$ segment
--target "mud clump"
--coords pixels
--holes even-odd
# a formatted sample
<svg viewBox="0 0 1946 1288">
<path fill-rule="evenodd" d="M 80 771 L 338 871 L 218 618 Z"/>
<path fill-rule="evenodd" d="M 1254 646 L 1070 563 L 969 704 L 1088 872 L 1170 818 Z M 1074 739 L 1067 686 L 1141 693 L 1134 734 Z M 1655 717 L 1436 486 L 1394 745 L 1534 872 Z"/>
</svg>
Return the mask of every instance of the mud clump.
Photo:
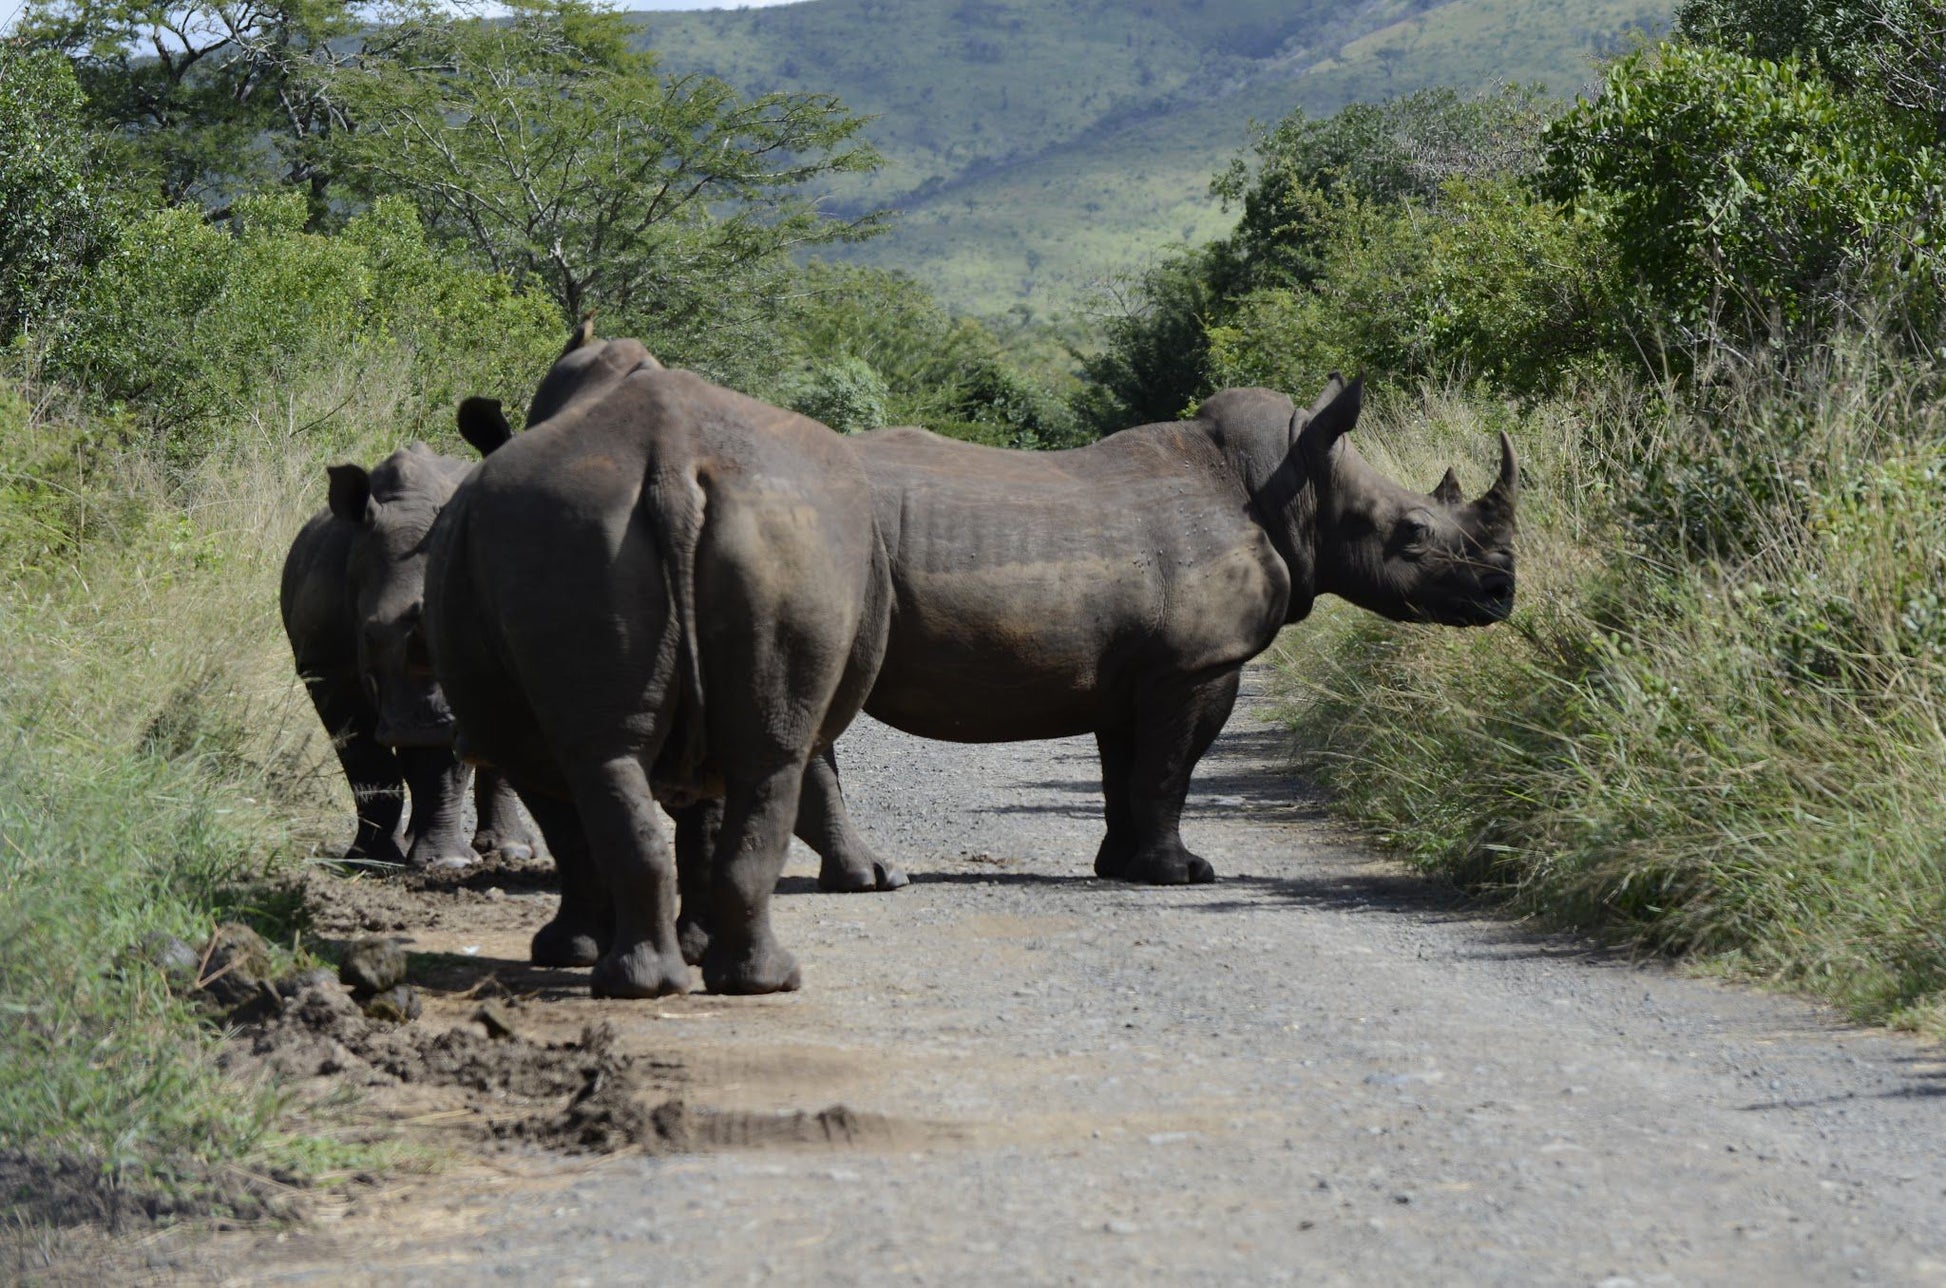
<svg viewBox="0 0 1946 1288">
<path fill-rule="evenodd" d="M 393 939 L 377 936 L 368 936 L 353 943 L 345 952 L 340 962 L 339 979 L 357 994 L 378 994 L 393 989 L 405 981 L 408 968 L 408 957 L 403 947 Z"/>
<path fill-rule="evenodd" d="M 296 1177 L 269 1178 L 232 1168 L 212 1168 L 195 1160 L 166 1160 L 138 1169 L 105 1168 L 100 1160 L 68 1154 L 44 1155 L 0 1149 L 0 1206 L 17 1222 L 63 1228 L 97 1224 L 115 1232 L 128 1222 L 152 1224 L 199 1217 L 245 1222 L 294 1216 L 297 1211 L 288 1187 Z"/>
</svg>

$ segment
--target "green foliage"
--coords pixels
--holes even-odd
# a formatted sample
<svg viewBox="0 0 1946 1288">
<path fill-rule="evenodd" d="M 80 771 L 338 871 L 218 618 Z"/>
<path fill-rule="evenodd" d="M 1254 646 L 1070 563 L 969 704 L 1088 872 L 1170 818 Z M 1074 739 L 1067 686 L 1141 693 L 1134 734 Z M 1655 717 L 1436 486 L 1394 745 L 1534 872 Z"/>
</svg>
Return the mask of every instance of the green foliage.
<svg viewBox="0 0 1946 1288">
<path fill-rule="evenodd" d="M 435 239 L 462 250 L 482 266 L 547 293 L 568 320 L 593 307 L 646 340 L 714 315 L 727 286 L 752 284 L 738 275 L 791 249 L 869 235 L 876 217 L 828 218 L 806 194 L 806 185 L 829 176 L 870 170 L 878 157 L 856 137 L 864 123 L 829 95 L 771 94 L 745 99 L 719 78 L 658 76 L 653 57 L 628 52 L 629 19 L 573 0 L 534 0 L 501 21 L 423 13 L 336 84 L 361 128 L 340 137 L 334 155 L 364 192 L 406 195 Z"/>
<path fill-rule="evenodd" d="M 889 420 L 886 409 L 889 390 L 883 377 L 861 358 L 848 357 L 815 366 L 791 400 L 792 408 L 844 434 L 885 426 Z"/>
<path fill-rule="evenodd" d="M 1601 98 L 1579 104 L 1550 128 L 1546 190 L 1597 226 L 1639 297 L 1625 301 L 1641 331 L 1692 343 L 1725 329 L 1732 335 L 1827 324 L 1842 310 L 1846 297 L 1899 281 L 1898 308 L 1917 322 L 1939 309 L 1946 266 L 1928 231 L 1946 189 L 1946 157 L 1868 100 L 1844 95 L 1811 68 L 1712 49 L 1669 45 L 1625 57 L 1610 69 Z"/>
<path fill-rule="evenodd" d="M 277 0 L 264 4 L 227 4 L 214 0 L 29 0 L 18 24 L 19 39 L 33 47 L 60 51 L 71 59 L 87 98 L 89 116 L 112 140 L 116 174 L 170 202 L 189 200 L 215 204 L 277 178 L 306 189 L 315 216 L 323 214 L 330 174 L 318 164 L 317 144 L 347 123 L 319 75 L 340 65 L 360 42 L 350 39 L 366 22 L 354 0 Z"/>
<path fill-rule="evenodd" d="M 1229 254 L 1238 262 L 1230 291 L 1308 285 L 1324 274 L 1318 255 L 1330 234 L 1334 212 L 1346 202 L 1360 201 L 1385 206 L 1437 200 L 1449 179 L 1473 176 L 1524 177 L 1536 164 L 1548 103 L 1535 89 L 1510 86 L 1490 94 L 1467 94 L 1441 86 L 1375 103 L 1354 103 L 1321 120 L 1297 110 L 1253 140 L 1254 160 L 1240 155 L 1212 182 L 1213 193 L 1242 210 L 1237 228 L 1228 241 Z"/>
<path fill-rule="evenodd" d="M 241 198 L 227 227 L 209 223 L 190 207 L 165 208 L 127 226 L 114 250 L 84 285 L 69 329 L 49 357 L 51 367 L 106 404 L 126 406 L 179 459 L 207 448 L 212 417 L 281 385 L 303 366 L 347 359 L 363 347 L 401 342 L 423 355 L 427 415 L 444 418 L 440 405 L 465 392 L 495 392 L 517 405 L 559 343 L 560 325 L 545 300 L 513 291 L 502 277 L 458 266 L 429 249 L 408 207 L 383 200 L 335 236 L 303 232 L 307 211 L 301 193 Z"/>
<path fill-rule="evenodd" d="M 0 42 L 0 155 L 7 159 L 0 167 L 0 343 L 68 304 L 85 269 L 99 254 L 109 235 L 108 203 L 95 155 L 97 141 L 83 125 L 85 100 L 67 62 L 55 55 L 25 51 L 10 42 Z"/>
<path fill-rule="evenodd" d="M 1319 388 L 1331 370 L 1361 370 L 1387 383 L 1454 374 L 1522 395 L 1542 391 L 1613 343 L 1605 311 L 1608 295 L 1601 246 L 1585 225 L 1565 220 L 1515 181 L 1448 179 L 1430 201 L 1388 205 L 1352 198 L 1336 209 L 1309 250 L 1317 275 L 1310 288 L 1259 290 L 1241 298 L 1227 322 L 1209 327 L 1207 379 L 1211 387 L 1256 384 L 1297 392 Z"/>
<path fill-rule="evenodd" d="M 1223 384 L 1262 382 L 1293 393 L 1314 387 L 1334 368 L 1398 375 L 1462 369 L 1532 388 L 1597 340 L 1586 327 L 1588 290 L 1599 273 L 1589 262 L 1585 238 L 1528 197 L 1520 181 L 1535 156 L 1542 123 L 1541 100 L 1532 91 L 1508 89 L 1482 96 L 1429 90 L 1377 105 L 1353 105 L 1323 122 L 1295 112 L 1216 177 L 1214 190 L 1244 209 L 1236 232 L 1207 248 L 1168 258 L 1149 270 L 1102 326 L 1104 347 L 1083 364 L 1092 385 L 1080 404 L 1085 417 L 1101 431 L 1177 416 Z"/>
<path fill-rule="evenodd" d="M 1939 505 L 1946 430 L 1933 396 L 1942 372 L 1888 360 L 1875 346 L 1841 339 L 1823 357 L 1714 379 L 1707 394 L 1652 397 L 1625 383 L 1598 400 L 1540 404 L 1517 429 L 1524 454 L 1521 605 L 1505 628 L 1446 633 L 1333 612 L 1289 657 L 1295 721 L 1314 768 L 1347 811 L 1377 827 L 1417 861 L 1508 894 L 1544 917 L 1820 992 L 1864 1020 L 1946 1025 L 1946 873 L 1938 841 L 1946 816 L 1936 785 L 1946 768 L 1946 637 L 1937 588 L 1946 577 L 1946 509 Z M 1629 464 L 1673 455 L 1753 460 L 1769 449 L 1775 478 L 1718 476 L 1709 495 L 1655 497 L 1651 511 L 1626 503 Z M 1429 416 L 1393 426 L 1384 436 L 1409 478 L 1438 468 L 1424 444 L 1487 409 L 1435 399 Z M 1696 547 L 1677 510 L 1724 500 L 1739 537 L 1720 559 Z"/>
</svg>

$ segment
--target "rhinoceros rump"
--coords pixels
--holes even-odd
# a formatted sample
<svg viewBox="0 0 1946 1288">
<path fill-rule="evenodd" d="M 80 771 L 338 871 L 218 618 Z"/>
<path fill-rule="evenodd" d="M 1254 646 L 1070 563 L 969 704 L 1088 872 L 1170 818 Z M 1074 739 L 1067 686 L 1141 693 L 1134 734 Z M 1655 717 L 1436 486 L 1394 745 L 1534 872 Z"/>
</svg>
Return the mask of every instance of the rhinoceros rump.
<svg viewBox="0 0 1946 1288">
<path fill-rule="evenodd" d="M 420 622 L 426 536 L 438 511 L 473 464 L 435 454 L 422 443 L 394 453 L 370 472 L 352 464 L 330 468 L 330 505 L 313 516 L 295 538 L 284 565 L 279 606 L 299 673 L 333 742 L 356 804 L 358 827 L 345 859 L 432 866 L 469 863 L 476 851 L 531 852 L 532 840 L 509 789 L 494 774 L 482 773 L 477 784 L 478 826 L 469 848 L 461 829 L 467 771 L 451 753 L 452 721 L 433 681 Z M 411 794 L 410 851 L 402 856 L 396 838 L 408 786 Z"/>
<path fill-rule="evenodd" d="M 535 938 L 536 959 L 566 959 L 600 947 L 591 983 L 597 994 L 646 998 L 684 989 L 688 977 L 675 919 L 675 873 L 651 796 L 684 810 L 707 796 L 724 800 L 707 881 L 713 928 L 701 965 L 713 991 L 760 992 L 797 987 L 798 969 L 771 932 L 767 910 L 814 750 L 837 736 L 861 704 L 882 653 L 890 595 L 866 480 L 844 441 L 817 423 L 716 387 L 687 372 L 663 370 L 635 341 L 595 342 L 585 326 L 536 392 L 527 431 L 493 454 L 456 495 L 436 524 L 427 576 L 426 621 L 440 683 L 460 722 L 462 753 L 505 771 L 531 809 L 562 869 L 562 910 Z M 488 412 L 470 401 L 462 418 Z"/>
<path fill-rule="evenodd" d="M 978 447 L 913 429 L 884 430 L 848 439 L 865 466 L 893 577 L 894 603 L 886 655 L 864 710 L 917 736 L 974 743 L 1096 734 L 1108 825 L 1094 865 L 1098 875 L 1161 885 L 1213 880 L 1212 866 L 1183 847 L 1178 827 L 1192 771 L 1231 713 L 1242 667 L 1327 592 L 1391 618 L 1467 626 L 1498 622 L 1512 610 L 1516 458 L 1504 434 L 1500 478 L 1481 499 L 1465 505 L 1450 471 L 1433 495 L 1418 495 L 1379 475 L 1344 438 L 1360 412 L 1361 386 L 1335 377 L 1308 412 L 1266 389 L 1228 390 L 1209 399 L 1194 420 L 1128 429 L 1080 450 L 1040 453 Z"/>
</svg>

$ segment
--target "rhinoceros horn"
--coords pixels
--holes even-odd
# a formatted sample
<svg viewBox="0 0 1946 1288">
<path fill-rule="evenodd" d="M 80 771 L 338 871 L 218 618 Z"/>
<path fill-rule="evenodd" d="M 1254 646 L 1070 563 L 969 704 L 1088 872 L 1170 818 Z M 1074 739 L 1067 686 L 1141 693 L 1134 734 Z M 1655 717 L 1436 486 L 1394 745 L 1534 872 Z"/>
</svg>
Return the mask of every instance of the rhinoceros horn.
<svg viewBox="0 0 1946 1288">
<path fill-rule="evenodd" d="M 1464 499 L 1461 486 L 1454 471 L 1449 467 L 1440 481 L 1431 494 L 1433 499 L 1445 505 L 1456 506 L 1463 504 Z"/>
<path fill-rule="evenodd" d="M 1501 463 L 1499 477 L 1475 505 L 1499 519 L 1510 519 L 1514 511 L 1518 488 L 1518 469 L 1516 453 L 1510 438 L 1503 430 L 1500 435 Z"/>
</svg>

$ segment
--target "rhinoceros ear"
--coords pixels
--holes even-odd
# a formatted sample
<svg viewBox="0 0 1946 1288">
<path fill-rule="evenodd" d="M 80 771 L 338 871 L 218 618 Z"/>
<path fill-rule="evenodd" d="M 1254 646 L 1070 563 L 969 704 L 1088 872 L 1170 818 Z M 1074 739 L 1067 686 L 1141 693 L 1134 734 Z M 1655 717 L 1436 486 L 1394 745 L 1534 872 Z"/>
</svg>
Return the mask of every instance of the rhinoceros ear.
<svg viewBox="0 0 1946 1288">
<path fill-rule="evenodd" d="M 361 524 L 366 521 L 370 495 L 370 479 L 366 470 L 355 464 L 342 464 L 328 467 L 328 502 L 331 512 L 339 518 Z"/>
<path fill-rule="evenodd" d="M 473 395 L 463 400 L 457 411 L 457 426 L 462 437 L 484 457 L 509 441 L 513 434 L 499 400 Z"/>
<path fill-rule="evenodd" d="M 1464 500 L 1463 491 L 1454 471 L 1449 467 L 1440 481 L 1431 494 L 1432 498 L 1444 505 L 1455 506 L 1462 504 Z"/>
<path fill-rule="evenodd" d="M 1309 416 L 1298 436 L 1298 446 L 1307 462 L 1316 465 L 1323 463 L 1340 438 L 1355 426 L 1362 404 L 1362 376 L 1355 378 L 1347 385 L 1335 371 L 1331 376 L 1324 391 L 1313 405 Z"/>
</svg>

